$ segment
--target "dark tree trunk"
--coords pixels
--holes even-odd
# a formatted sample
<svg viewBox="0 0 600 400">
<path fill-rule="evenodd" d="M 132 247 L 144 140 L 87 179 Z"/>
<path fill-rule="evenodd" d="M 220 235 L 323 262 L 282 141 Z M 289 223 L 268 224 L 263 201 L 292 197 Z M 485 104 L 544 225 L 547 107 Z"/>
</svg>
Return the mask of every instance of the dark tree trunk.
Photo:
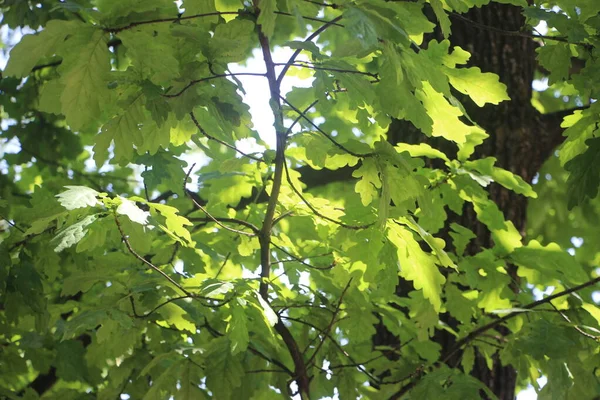
<svg viewBox="0 0 600 400">
<path fill-rule="evenodd" d="M 497 106 L 491 105 L 480 108 L 465 97 L 463 103 L 468 115 L 491 135 L 484 143 L 476 148 L 475 158 L 491 156 L 497 158 L 497 165 L 518 175 L 530 183 L 545 160 L 549 157 L 561 138 L 558 115 L 551 118 L 542 115 L 531 105 L 532 83 L 536 66 L 535 55 L 536 42 L 520 34 L 526 24 L 519 7 L 493 3 L 485 7 L 472 9 L 468 14 L 452 16 L 452 46 L 459 46 L 473 54 L 468 65 L 479 67 L 482 71 L 495 73 L 506 86 L 510 100 Z M 477 354 L 472 374 L 484 383 L 502 400 L 511 400 L 515 399 L 516 372 L 511 366 L 502 366 L 497 358 L 491 371 L 487 366 L 483 356 Z M 524 236 L 525 232 L 527 198 L 493 184 L 489 188 L 490 197 Z M 485 226 L 477 221 L 473 208 L 466 207 L 462 215 L 453 217 L 455 221 L 471 229 L 477 236 L 468 250 L 472 253 L 493 245 L 491 235 Z M 424 135 L 416 130 L 410 123 L 403 121 L 394 121 L 388 135 L 391 142 L 423 142 Z M 394 345 L 397 340 L 380 324 L 373 343 Z M 455 339 L 445 331 L 436 333 L 435 340 L 442 344 L 442 355 L 454 344 Z M 427 139 L 434 146 L 441 149 L 449 148 L 441 139 Z M 398 293 L 406 293 L 407 282 L 400 282 Z M 508 333 L 499 329 L 498 334 Z M 513 290 L 519 290 L 516 283 Z"/>
</svg>

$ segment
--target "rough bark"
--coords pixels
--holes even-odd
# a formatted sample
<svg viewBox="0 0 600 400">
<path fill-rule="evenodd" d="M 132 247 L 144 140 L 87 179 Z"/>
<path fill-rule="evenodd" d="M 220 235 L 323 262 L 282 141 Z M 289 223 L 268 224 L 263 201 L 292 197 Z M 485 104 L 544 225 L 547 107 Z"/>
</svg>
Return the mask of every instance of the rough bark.
<svg viewBox="0 0 600 400">
<path fill-rule="evenodd" d="M 463 103 L 469 116 L 487 131 L 490 137 L 476 149 L 475 158 L 491 156 L 497 158 L 497 165 L 522 177 L 529 183 L 561 140 L 560 122 L 562 114 L 543 116 L 531 105 L 532 83 L 536 67 L 535 54 L 536 43 L 530 38 L 507 33 L 522 31 L 526 23 L 519 7 L 494 3 L 484 7 L 472 9 L 468 14 L 453 19 L 451 42 L 453 46 L 459 46 L 472 54 L 469 65 L 479 67 L 482 71 L 495 73 L 506 86 L 510 100 L 497 106 L 489 105 L 481 108 L 465 98 Z M 500 400 L 511 400 L 515 399 L 516 372 L 511 366 L 502 366 L 497 358 L 492 369 L 488 369 L 484 357 L 477 354 L 472 374 L 488 386 Z M 489 187 L 490 197 L 521 233 L 525 234 L 527 198 L 494 184 Z M 473 253 L 484 247 L 494 246 L 491 235 L 484 225 L 478 222 L 472 207 L 465 207 L 463 214 L 450 217 L 462 225 L 471 228 L 477 236 L 468 250 Z M 426 138 L 406 121 L 395 121 L 390 128 L 389 141 L 422 142 Z M 380 325 L 374 340 L 375 344 L 395 344 L 396 340 Z M 454 345 L 455 339 L 446 332 L 439 332 L 435 338 L 443 347 L 442 354 Z M 452 152 L 452 147 L 440 140 L 427 139 L 435 147 Z M 406 294 L 406 282 L 401 282 L 398 289 Z M 498 329 L 498 334 L 507 334 L 502 329 Z M 518 283 L 513 289 L 518 290 Z"/>
</svg>

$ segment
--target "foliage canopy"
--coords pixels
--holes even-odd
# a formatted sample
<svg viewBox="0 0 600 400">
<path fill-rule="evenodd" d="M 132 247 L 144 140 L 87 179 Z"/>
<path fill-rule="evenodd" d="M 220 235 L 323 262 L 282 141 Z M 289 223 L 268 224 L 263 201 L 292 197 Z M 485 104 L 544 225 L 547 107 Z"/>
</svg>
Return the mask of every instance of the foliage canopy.
<svg viewBox="0 0 600 400">
<path fill-rule="evenodd" d="M 0 84 L 4 157 L 0 179 L 0 214 L 4 221 L 0 239 L 0 397 L 35 399 L 114 399 L 125 393 L 135 399 L 279 399 L 298 393 L 305 399 L 338 395 L 342 399 L 368 398 L 461 399 L 495 395 L 471 374 L 477 353 L 490 364 L 494 356 L 517 370 L 520 388 L 544 375 L 549 378 L 539 397 L 591 399 L 600 392 L 600 309 L 591 296 L 598 279 L 600 202 L 596 198 L 600 177 L 599 107 L 593 102 L 600 88 L 597 45 L 600 22 L 598 0 L 496 1 L 522 8 L 529 28 L 513 33 L 539 42 L 538 61 L 551 86 L 531 99 L 542 113 L 578 107 L 563 120 L 566 139 L 557 156 L 551 156 L 535 185 L 496 165 L 494 156 L 478 157 L 476 150 L 490 135 L 467 114 L 463 102 L 489 108 L 511 99 L 497 76 L 469 64 L 469 51 L 451 44 L 452 19 L 491 0 L 347 1 L 260 0 L 253 3 L 228 0 L 78 0 L 4 1 L 3 21 L 20 40 L 12 50 Z M 504 215 L 487 190 L 491 183 L 532 199 L 527 240 Z M 240 77 L 267 82 L 273 131 L 255 131 Z M 492 246 L 473 249 L 474 230 L 451 220 L 469 207 L 493 237 Z M 385 135 L 393 118 L 408 121 L 422 132 L 422 143 L 389 143 Z M 399 339 L 399 346 L 373 346 L 372 336 L 384 328 Z M 260 71 L 231 72 L 254 56 L 265 60 Z M 442 347 L 434 338 L 442 330 L 456 337 L 452 347 Z M 312 80 L 310 86 L 281 90 L 289 78 Z M 530 29 L 543 21 L 549 31 L 542 39 Z M 410 291 L 397 293 L 398 277 L 411 283 Z M 571 72 L 572 58 L 586 63 L 582 70 Z M 439 149 L 425 142 L 434 137 L 447 144 Z M 551 290 L 535 302 L 534 291 Z M 567 254 L 574 236 L 579 247 Z"/>
</svg>

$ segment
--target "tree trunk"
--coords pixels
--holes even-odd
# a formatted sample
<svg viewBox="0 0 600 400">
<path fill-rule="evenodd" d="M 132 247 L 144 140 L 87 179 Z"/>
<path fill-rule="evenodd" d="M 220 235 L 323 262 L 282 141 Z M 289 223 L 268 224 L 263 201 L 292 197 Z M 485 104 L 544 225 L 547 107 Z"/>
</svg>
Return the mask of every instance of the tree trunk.
<svg viewBox="0 0 600 400">
<path fill-rule="evenodd" d="M 498 165 L 522 177 L 526 182 L 530 182 L 560 141 L 561 134 L 557 118 L 545 118 L 531 105 L 532 83 L 536 66 L 535 54 L 536 42 L 530 38 L 520 34 L 526 24 L 520 7 L 494 3 L 485 7 L 472 9 L 467 15 L 452 15 L 452 34 L 450 38 L 452 46 L 459 46 L 473 54 L 468 65 L 479 67 L 482 71 L 495 73 L 506 86 L 510 100 L 496 106 L 490 105 L 480 108 L 467 98 L 462 98 L 466 111 L 471 118 L 487 131 L 490 137 L 477 147 L 473 158 L 495 157 Z M 502 366 L 497 358 L 492 369 L 488 369 L 484 357 L 477 354 L 472 374 L 484 383 L 502 400 L 511 400 L 515 399 L 516 371 L 511 366 Z M 496 184 L 489 186 L 490 197 L 504 213 L 506 219 L 511 220 L 521 235 L 525 234 L 527 199 Z M 477 236 L 468 250 L 472 255 L 484 247 L 492 247 L 493 243 L 490 233 L 484 225 L 478 222 L 472 207 L 465 207 L 463 214 L 452 219 L 473 231 Z M 423 142 L 424 135 L 406 121 L 394 121 L 388 134 L 388 139 L 393 142 Z M 396 344 L 397 340 L 380 324 L 373 344 Z M 434 339 L 442 345 L 442 355 L 453 345 L 456 340 L 445 331 L 439 331 Z M 435 147 L 445 150 L 449 145 L 442 140 L 431 138 L 429 142 Z M 406 293 L 408 282 L 400 282 L 398 293 Z M 499 328 L 497 333 L 504 334 L 508 333 Z M 518 283 L 513 288 L 518 291 Z M 449 363 L 454 364 L 454 356 Z"/>
</svg>

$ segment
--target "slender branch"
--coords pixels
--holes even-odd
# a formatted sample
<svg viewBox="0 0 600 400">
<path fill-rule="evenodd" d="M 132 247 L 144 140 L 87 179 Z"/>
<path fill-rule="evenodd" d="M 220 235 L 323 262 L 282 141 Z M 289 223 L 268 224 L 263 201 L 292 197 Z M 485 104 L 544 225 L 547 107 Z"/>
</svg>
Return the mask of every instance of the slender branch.
<svg viewBox="0 0 600 400">
<path fill-rule="evenodd" d="M 512 319 L 518 315 L 522 314 L 522 311 L 516 311 L 507 314 L 470 332 L 467 336 L 457 341 L 449 350 L 442 360 L 435 363 L 433 367 L 441 365 L 446 362 L 458 351 L 463 347 L 484 334 L 489 330 L 508 320 Z M 549 296 L 520 307 L 522 309 L 532 309 L 540 305 L 546 304 L 556 299 L 584 289 L 592 286 L 600 282 L 600 276 L 584 283 Z M 395 400 L 399 399 L 405 394 L 409 392 L 417 383 L 423 369 L 419 369 L 404 379 L 414 378 L 389 398 L 389 400 Z M 594 337 L 595 341 L 598 339 Z"/>
<path fill-rule="evenodd" d="M 591 44 L 578 42 L 573 42 L 568 39 L 568 37 L 558 36 L 538 35 L 525 32 L 517 31 L 512 31 L 506 30 L 492 26 L 487 25 L 474 21 L 460 14 L 454 12 L 450 12 L 449 15 L 450 17 L 461 20 L 468 23 L 473 26 L 481 30 L 485 30 L 493 32 L 507 36 L 513 36 L 534 39 L 550 40 L 562 42 L 582 46 L 589 49 L 593 47 Z"/>
<path fill-rule="evenodd" d="M 237 152 L 241 155 L 245 157 L 249 158 L 258 162 L 264 162 L 264 160 L 260 158 L 247 153 L 243 152 L 236 147 L 211 135 L 209 135 L 199 123 L 193 112 L 190 112 L 190 116 L 197 128 L 203 135 L 209 139 L 219 143 Z"/>
<path fill-rule="evenodd" d="M 44 157 L 33 151 L 21 146 L 21 151 L 30 155 L 36 159 L 36 160 L 48 165 L 52 165 L 61 168 L 66 171 L 71 171 L 75 175 L 80 176 L 85 179 L 97 189 L 100 191 L 105 191 L 105 188 L 96 182 L 93 178 L 104 179 L 109 179 L 119 181 L 139 184 L 140 182 L 135 179 L 108 174 L 100 173 L 88 173 L 71 167 L 58 161 L 52 160 Z"/>
<path fill-rule="evenodd" d="M 143 21 L 133 22 L 127 25 L 120 27 L 115 27 L 111 28 L 109 27 L 102 29 L 108 33 L 118 33 L 122 31 L 131 29 L 135 27 L 150 24 L 160 23 L 167 22 L 175 22 L 212 16 L 233 15 L 247 14 L 247 12 L 234 11 L 230 11 L 222 12 L 215 11 L 215 12 L 206 13 L 187 16 L 178 15 L 177 17 L 156 19 Z"/>
<path fill-rule="evenodd" d="M 330 313 L 333 313 L 334 311 L 329 309 L 325 307 L 321 307 L 315 304 L 309 303 L 301 303 L 299 304 L 275 305 L 272 304 L 271 307 L 274 309 L 280 309 L 277 313 L 278 315 L 289 309 L 298 308 L 310 308 L 312 309 L 326 311 Z"/>
<path fill-rule="evenodd" d="M 445 362 L 459 349 L 470 342 L 475 338 L 500 324 L 521 314 L 520 311 L 510 313 L 476 329 L 460 340 L 456 342 L 454 346 L 450 350 L 447 356 L 442 360 Z M 543 304 L 549 303 L 553 300 L 570 294 L 594 285 L 600 282 L 600 276 L 587 282 L 539 300 L 528 304 L 519 308 L 528 309 L 532 309 Z"/>
<path fill-rule="evenodd" d="M 208 81 L 215 79 L 231 77 L 240 76 L 258 76 L 263 77 L 266 75 L 262 73 L 243 72 L 238 73 L 227 73 L 214 75 L 191 81 L 185 86 L 177 92 L 173 94 L 164 94 L 161 96 L 168 98 L 173 98 L 177 97 L 181 95 L 190 88 L 196 84 Z"/>
<path fill-rule="evenodd" d="M 316 38 L 329 27 L 334 25 L 338 25 L 337 22 L 341 20 L 343 16 L 338 16 L 332 20 L 327 22 L 316 30 L 304 40 L 305 43 L 309 42 Z M 284 78 L 287 72 L 298 56 L 302 52 L 302 48 L 297 48 L 294 52 L 290 58 L 289 58 L 276 80 L 278 85 L 280 85 Z"/>
<path fill-rule="evenodd" d="M 298 113 L 298 115 L 296 118 L 287 130 L 285 134 L 286 138 L 291 134 L 293 129 L 298 122 L 303 118 L 303 115 L 306 115 L 307 112 L 318 103 L 319 99 L 315 100 L 308 106 L 305 109 L 302 113 Z"/>
<path fill-rule="evenodd" d="M 193 294 L 185 289 L 185 288 L 175 281 L 167 274 L 152 263 L 141 256 L 134 250 L 129 241 L 123 229 L 116 213 L 114 215 L 114 219 L 122 239 L 130 253 L 136 258 L 142 262 L 150 268 L 158 273 L 164 277 L 168 281 L 186 295 L 186 296 L 193 297 Z"/>
<path fill-rule="evenodd" d="M 560 314 L 563 319 L 568 323 L 578 332 L 582 335 L 593 340 L 598 341 L 600 340 L 600 336 L 593 335 L 589 333 L 586 332 L 577 325 L 573 323 L 567 315 L 556 307 L 553 303 L 550 303 L 550 304 L 556 312 Z"/>
<path fill-rule="evenodd" d="M 341 8 L 340 7 L 340 5 L 332 3 L 328 3 L 315 1 L 311 0 L 302 0 L 306 2 L 324 7 L 329 7 L 335 9 Z"/>
<path fill-rule="evenodd" d="M 270 276 L 270 244 L 271 240 L 270 237 L 274 219 L 275 211 L 282 182 L 283 171 L 283 167 L 285 163 L 285 147 L 286 143 L 285 133 L 280 130 L 283 128 L 283 116 L 279 99 L 280 97 L 280 88 L 276 78 L 274 64 L 271 53 L 269 40 L 259 27 L 259 40 L 267 72 L 267 76 L 271 96 L 272 110 L 274 115 L 276 130 L 276 143 L 275 168 L 272 187 L 267 206 L 259 238 L 261 243 L 261 281 L 259 291 L 262 298 L 268 302 L 268 280 Z"/>
<path fill-rule="evenodd" d="M 287 255 L 292 258 L 292 261 L 295 261 L 312 269 L 319 270 L 328 270 L 334 267 L 336 264 L 335 259 L 329 266 L 323 267 L 318 267 L 307 263 L 299 257 L 289 252 L 282 247 L 274 243 L 272 243 L 273 247 L 275 247 Z M 281 262 L 285 262 L 283 261 L 278 261 Z"/>
<path fill-rule="evenodd" d="M 343 299 L 352 282 L 353 278 L 350 278 L 348 282 L 343 290 L 341 294 L 337 305 L 329 323 L 326 329 L 319 334 L 324 336 L 317 346 L 311 357 L 310 357 L 306 363 L 307 366 L 310 366 L 314 361 L 318 353 L 323 345 L 333 326 L 340 311 Z"/>
<path fill-rule="evenodd" d="M 348 360 L 352 363 L 357 365 L 357 369 L 364 374 L 373 382 L 381 383 L 380 379 L 372 374 L 364 368 L 365 367 L 358 363 L 329 333 L 325 335 Z M 320 330 L 320 328 L 309 322 L 303 320 L 287 316 L 282 317 L 288 320 L 293 321 L 309 326 L 318 331 Z"/>
<path fill-rule="evenodd" d="M 316 124 L 303 112 L 290 103 L 290 102 L 281 96 L 281 99 L 291 108 L 303 118 L 319 132 L 337 147 L 343 151 L 355 157 L 360 158 L 364 158 L 373 157 L 376 153 L 368 153 L 362 154 L 351 151 L 331 137 L 331 136 L 324 131 Z"/>
<path fill-rule="evenodd" d="M 226 299 L 217 299 L 193 294 L 191 295 L 187 295 L 175 297 L 168 299 L 154 307 L 153 309 L 143 314 L 138 314 L 133 297 L 130 295 L 129 297 L 132 308 L 133 313 L 136 318 L 147 318 L 161 308 L 167 305 L 172 302 L 179 300 L 186 299 L 198 300 L 198 299 L 214 301 L 217 304 L 207 304 L 203 303 L 204 307 L 215 308 L 219 308 L 227 304 L 232 300 L 234 296 L 232 296 Z"/>
<path fill-rule="evenodd" d="M 349 368 L 355 368 L 357 367 L 366 365 L 381 358 L 385 357 L 385 354 L 382 353 L 367 360 L 367 361 L 348 364 L 342 364 L 331 366 L 331 365 L 327 368 L 330 370 Z"/>
<path fill-rule="evenodd" d="M 208 222 L 212 221 L 212 222 L 216 221 L 224 223 L 232 223 L 240 225 L 247 227 L 252 230 L 257 235 L 260 229 L 250 222 L 234 218 L 230 218 L 216 217 L 211 218 L 207 217 L 192 217 L 187 219 L 191 222 Z"/>
<path fill-rule="evenodd" d="M 229 227 L 225 225 L 212 215 L 192 196 L 190 190 L 189 192 L 185 186 L 190 174 L 196 164 L 194 163 L 188 171 L 185 177 L 183 184 L 183 189 L 184 191 L 192 201 L 195 206 L 199 209 L 211 220 L 224 229 L 237 234 L 249 236 L 256 236 L 256 233 L 251 233 L 239 230 Z M 247 223 L 252 227 L 258 231 L 258 230 L 253 224 Z M 242 225 L 248 226 L 243 223 Z M 240 223 L 238 220 L 236 223 Z"/>
<path fill-rule="evenodd" d="M 335 219 L 329 217 L 323 214 L 316 209 L 302 194 L 295 186 L 292 181 L 289 172 L 287 165 L 284 165 L 286 173 L 287 181 L 291 188 L 294 192 L 305 204 L 314 214 L 321 218 L 334 223 L 338 225 L 347 229 L 356 230 L 366 229 L 367 228 L 374 224 L 369 222 L 369 224 L 356 226 L 357 225 L 349 225 Z"/>
<path fill-rule="evenodd" d="M 0 214 L 0 219 L 1 219 L 5 220 L 8 224 L 18 230 L 24 234 L 26 231 L 21 228 L 7 218 Z"/>
<path fill-rule="evenodd" d="M 108 33 L 118 33 L 122 31 L 131 29 L 143 25 L 168 22 L 176 22 L 213 16 L 232 15 L 253 15 L 250 11 L 226 11 L 220 12 L 218 11 L 207 13 L 198 14 L 186 16 L 180 14 L 176 17 L 155 19 L 135 22 L 129 24 L 121 27 L 108 27 L 102 29 Z M 326 24 L 333 22 L 314 17 L 302 16 L 303 19 Z M 275 11 L 274 14 L 289 16 L 296 16 L 286 12 Z M 333 23 L 335 25 L 341 25 Z"/>
<path fill-rule="evenodd" d="M 244 372 L 248 374 L 259 373 L 287 373 L 287 371 L 275 369 L 259 369 L 257 370 L 248 370 Z"/>
<path fill-rule="evenodd" d="M 26 244 L 31 240 L 38 236 L 48 233 L 50 233 L 56 227 L 50 227 L 39 233 L 32 234 L 25 236 L 25 238 L 11 245 L 10 249 L 9 247 L 9 252 L 21 246 Z"/>
<path fill-rule="evenodd" d="M 300 16 L 304 19 L 310 21 L 326 24 L 326 25 L 331 26 L 343 27 L 345 26 L 336 22 L 338 21 L 332 20 L 325 20 L 320 18 L 304 16 Z M 286 12 L 278 11 L 274 11 L 274 14 L 288 16 L 294 16 L 296 15 Z"/>
<path fill-rule="evenodd" d="M 34 66 L 31 70 L 31 72 L 47 68 L 55 67 L 61 65 L 63 60 L 61 59 L 57 59 L 59 60 L 52 61 L 45 64 L 41 64 Z"/>
<path fill-rule="evenodd" d="M 371 77 L 376 80 L 372 82 L 379 82 L 379 78 L 378 74 L 367 72 L 362 71 L 345 69 L 329 67 L 319 65 L 306 61 L 297 61 L 289 65 L 294 67 L 305 68 L 315 70 L 319 70 L 336 72 L 363 75 Z M 288 63 L 276 63 L 277 66 L 283 66 L 288 65 Z"/>
</svg>

